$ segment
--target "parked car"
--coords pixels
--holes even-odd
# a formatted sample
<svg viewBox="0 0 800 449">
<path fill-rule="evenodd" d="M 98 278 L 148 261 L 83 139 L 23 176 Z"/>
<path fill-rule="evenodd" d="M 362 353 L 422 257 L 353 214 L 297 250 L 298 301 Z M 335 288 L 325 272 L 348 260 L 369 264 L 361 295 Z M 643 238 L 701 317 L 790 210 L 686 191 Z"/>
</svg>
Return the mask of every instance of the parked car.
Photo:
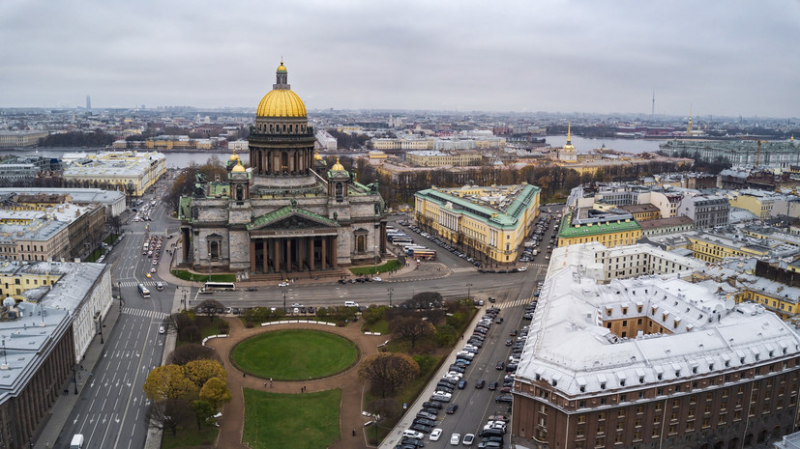
<svg viewBox="0 0 800 449">
<path fill-rule="evenodd" d="M 496 397 L 495 401 L 497 402 L 508 403 L 512 403 L 513 399 L 511 395 L 507 394 L 504 394 L 497 397 Z"/>
<path fill-rule="evenodd" d="M 450 404 L 446 410 L 446 413 L 449 414 L 453 414 L 457 411 L 458 407 L 458 405 L 456 404 Z"/>
<path fill-rule="evenodd" d="M 466 446 L 470 445 L 474 442 L 475 436 L 474 434 L 468 433 L 463 437 L 462 444 Z"/>
<path fill-rule="evenodd" d="M 443 432 L 441 428 L 436 428 L 431 431 L 429 438 L 432 441 L 437 441 L 440 439 L 442 432 Z"/>
<path fill-rule="evenodd" d="M 458 389 L 465 389 L 466 385 L 467 385 L 467 381 L 462 379 L 462 380 L 459 381 L 457 385 Z"/>
<path fill-rule="evenodd" d="M 492 391 L 496 390 L 499 386 L 499 383 L 497 382 L 492 382 L 489 386 L 488 388 L 491 392 Z"/>
</svg>

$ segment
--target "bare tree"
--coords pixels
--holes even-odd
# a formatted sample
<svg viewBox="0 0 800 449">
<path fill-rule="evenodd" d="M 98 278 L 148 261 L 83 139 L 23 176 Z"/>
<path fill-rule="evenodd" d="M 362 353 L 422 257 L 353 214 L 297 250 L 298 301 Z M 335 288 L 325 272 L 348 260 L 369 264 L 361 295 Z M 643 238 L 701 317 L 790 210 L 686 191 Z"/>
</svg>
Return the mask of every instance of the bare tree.
<svg viewBox="0 0 800 449">
<path fill-rule="evenodd" d="M 170 357 L 170 364 L 184 365 L 192 361 L 206 359 L 220 361 L 217 353 L 212 349 L 197 343 L 189 343 L 176 347 Z"/>
<path fill-rule="evenodd" d="M 211 299 L 202 301 L 198 306 L 198 309 L 210 319 L 212 319 L 218 315 L 223 313 L 225 306 L 218 301 Z"/>
<path fill-rule="evenodd" d="M 164 325 L 168 332 L 180 334 L 182 330 L 190 326 L 194 325 L 192 318 L 187 313 L 179 312 L 178 313 L 174 313 L 164 318 Z"/>
<path fill-rule="evenodd" d="M 435 329 L 431 323 L 419 317 L 413 316 L 401 316 L 392 320 L 389 324 L 390 330 L 395 337 L 400 338 L 410 339 L 412 349 L 414 348 L 417 340 L 421 337 L 435 333 Z"/>
<path fill-rule="evenodd" d="M 192 422 L 195 414 L 190 402 L 186 399 L 182 398 L 176 398 L 155 402 L 148 408 L 144 416 L 145 422 L 148 426 L 155 427 L 162 430 L 169 429 L 172 433 L 174 437 L 177 433 L 177 428 L 182 425 Z"/>
</svg>

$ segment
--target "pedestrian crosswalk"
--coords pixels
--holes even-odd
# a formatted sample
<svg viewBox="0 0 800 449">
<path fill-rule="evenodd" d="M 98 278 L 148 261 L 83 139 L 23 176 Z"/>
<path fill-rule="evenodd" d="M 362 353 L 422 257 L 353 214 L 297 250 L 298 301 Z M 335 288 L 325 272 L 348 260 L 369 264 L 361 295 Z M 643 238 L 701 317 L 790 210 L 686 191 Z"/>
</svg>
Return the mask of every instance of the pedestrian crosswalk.
<svg viewBox="0 0 800 449">
<path fill-rule="evenodd" d="M 519 306 L 526 306 L 532 303 L 535 298 L 523 298 L 512 301 L 508 301 L 500 303 L 496 307 L 502 309 L 506 309 Z"/>
<path fill-rule="evenodd" d="M 139 283 L 143 284 L 146 287 L 155 287 L 156 285 L 156 281 L 144 281 L 140 282 L 130 281 L 125 281 L 123 282 L 119 282 L 120 286 L 125 287 L 134 287 L 138 286 Z M 168 283 L 162 282 L 162 284 L 166 286 L 167 284 Z"/>
<path fill-rule="evenodd" d="M 122 307 L 122 313 L 132 315 L 145 317 L 159 319 L 163 319 L 169 315 L 167 313 L 150 310 L 132 308 L 126 307 Z"/>
</svg>

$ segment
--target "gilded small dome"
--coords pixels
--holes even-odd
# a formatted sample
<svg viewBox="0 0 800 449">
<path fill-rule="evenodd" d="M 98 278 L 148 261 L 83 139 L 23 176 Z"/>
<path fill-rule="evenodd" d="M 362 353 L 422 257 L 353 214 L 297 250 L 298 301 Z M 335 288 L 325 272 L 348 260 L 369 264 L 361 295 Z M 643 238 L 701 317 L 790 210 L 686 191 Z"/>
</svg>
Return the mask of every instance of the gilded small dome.
<svg viewBox="0 0 800 449">
<path fill-rule="evenodd" d="M 323 160 L 322 156 L 317 152 L 315 151 L 313 158 L 318 161 L 321 160 Z"/>
<path fill-rule="evenodd" d="M 240 160 L 240 158 L 235 152 L 229 157 L 229 161 L 236 161 Z"/>
<path fill-rule="evenodd" d="M 238 160 L 238 161 L 237 165 L 233 167 L 232 172 L 239 173 L 241 173 L 246 172 L 246 171 L 245 167 L 241 164 L 241 160 Z"/>
<path fill-rule="evenodd" d="M 277 72 L 282 73 L 288 72 L 282 61 L 281 62 L 278 68 L 277 67 Z"/>
<path fill-rule="evenodd" d="M 340 163 L 339 159 L 337 156 L 336 163 L 332 166 L 331 171 L 343 171 L 346 169 Z"/>
</svg>

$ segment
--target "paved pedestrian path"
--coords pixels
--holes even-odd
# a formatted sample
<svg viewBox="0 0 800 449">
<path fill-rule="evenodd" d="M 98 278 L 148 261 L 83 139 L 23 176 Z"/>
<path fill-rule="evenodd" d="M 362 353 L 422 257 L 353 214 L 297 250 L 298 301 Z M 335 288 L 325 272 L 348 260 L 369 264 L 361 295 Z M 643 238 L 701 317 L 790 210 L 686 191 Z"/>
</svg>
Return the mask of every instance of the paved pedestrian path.
<svg viewBox="0 0 800 449">
<path fill-rule="evenodd" d="M 337 449 L 358 449 L 367 447 L 363 426 L 370 418 L 362 414 L 362 402 L 366 386 L 358 377 L 358 364 L 336 375 L 322 379 L 309 381 L 276 381 L 269 387 L 269 380 L 250 375 L 246 376 L 231 364 L 229 357 L 230 352 L 237 343 L 255 335 L 275 330 L 294 329 L 307 329 L 331 332 L 349 339 L 357 345 L 360 351 L 359 363 L 365 358 L 378 352 L 376 347 L 385 341 L 386 336 L 365 336 L 360 330 L 360 323 L 352 323 L 345 327 L 324 327 L 320 325 L 295 323 L 247 329 L 239 319 L 225 318 L 230 324 L 230 337 L 210 340 L 207 345 L 217 351 L 223 361 L 228 374 L 227 380 L 233 399 L 223 408 L 223 416 L 219 420 L 220 430 L 216 445 L 219 449 L 245 449 L 249 447 L 242 442 L 245 409 L 244 405 L 243 388 L 248 388 L 276 393 L 301 394 L 301 389 L 305 387 L 306 392 L 315 392 L 339 388 L 343 390 L 340 408 L 340 432 L 341 438 L 329 447 Z M 356 437 L 352 436 L 352 430 L 356 430 Z"/>
</svg>

